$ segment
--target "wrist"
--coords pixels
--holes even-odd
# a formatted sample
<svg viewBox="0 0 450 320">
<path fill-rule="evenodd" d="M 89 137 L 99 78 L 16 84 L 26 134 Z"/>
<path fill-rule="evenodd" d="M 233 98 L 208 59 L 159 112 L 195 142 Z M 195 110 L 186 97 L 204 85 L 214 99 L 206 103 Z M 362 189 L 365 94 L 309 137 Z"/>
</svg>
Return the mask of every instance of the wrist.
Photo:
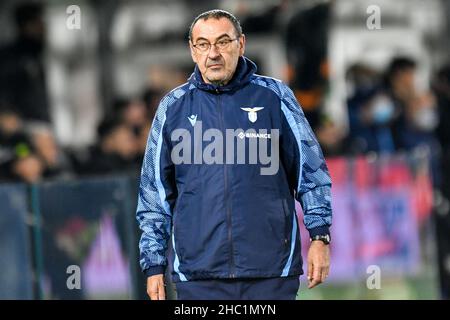
<svg viewBox="0 0 450 320">
<path fill-rule="evenodd" d="M 331 238 L 329 234 L 324 234 L 320 235 L 315 235 L 310 237 L 310 242 L 321 242 L 326 245 L 329 245 L 331 241 Z"/>
<path fill-rule="evenodd" d="M 148 277 L 155 275 L 162 274 L 166 273 L 165 272 L 165 266 L 153 266 L 144 270 L 144 274 Z"/>
</svg>

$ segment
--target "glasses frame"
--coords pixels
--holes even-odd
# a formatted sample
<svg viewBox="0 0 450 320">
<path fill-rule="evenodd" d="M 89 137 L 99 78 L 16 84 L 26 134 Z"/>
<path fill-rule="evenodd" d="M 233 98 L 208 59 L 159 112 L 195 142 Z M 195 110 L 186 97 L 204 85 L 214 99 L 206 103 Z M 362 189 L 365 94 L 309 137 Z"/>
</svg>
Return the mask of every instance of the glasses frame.
<svg viewBox="0 0 450 320">
<path fill-rule="evenodd" d="M 228 50 L 229 46 L 232 42 L 240 39 L 240 37 L 236 37 L 238 38 L 230 39 L 226 39 L 228 40 L 229 40 L 225 48 L 222 48 L 222 49 L 217 46 L 217 43 L 221 41 L 224 41 L 225 39 L 220 39 L 213 43 L 211 43 L 207 41 L 205 42 L 208 44 L 208 48 L 204 51 L 198 48 L 199 43 L 193 44 L 192 43 L 192 47 L 200 54 L 205 54 L 209 52 L 214 45 L 219 52 L 224 52 L 227 48 Z"/>
</svg>

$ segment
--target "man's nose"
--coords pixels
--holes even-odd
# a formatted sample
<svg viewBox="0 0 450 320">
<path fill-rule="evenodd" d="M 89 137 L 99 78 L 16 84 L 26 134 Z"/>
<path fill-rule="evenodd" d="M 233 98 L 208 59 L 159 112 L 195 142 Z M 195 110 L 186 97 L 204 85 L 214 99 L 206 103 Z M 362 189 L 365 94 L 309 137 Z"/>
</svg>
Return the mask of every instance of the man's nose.
<svg viewBox="0 0 450 320">
<path fill-rule="evenodd" d="M 215 59 L 220 55 L 220 53 L 216 46 L 217 45 L 211 45 L 211 47 L 209 51 L 208 56 L 209 58 L 214 60 Z"/>
</svg>

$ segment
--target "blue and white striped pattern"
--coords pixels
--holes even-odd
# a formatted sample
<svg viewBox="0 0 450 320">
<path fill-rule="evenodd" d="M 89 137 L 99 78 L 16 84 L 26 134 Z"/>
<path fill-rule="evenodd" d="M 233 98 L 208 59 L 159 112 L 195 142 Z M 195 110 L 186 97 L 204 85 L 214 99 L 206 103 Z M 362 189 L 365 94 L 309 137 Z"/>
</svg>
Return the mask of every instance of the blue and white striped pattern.
<svg viewBox="0 0 450 320">
<path fill-rule="evenodd" d="M 148 140 L 142 167 L 137 209 L 136 216 L 140 228 L 143 232 L 139 243 L 140 255 L 140 263 L 142 270 L 154 267 L 167 265 L 167 259 L 165 254 L 171 234 L 172 220 L 172 214 L 169 204 L 166 199 L 166 191 L 160 171 L 161 152 L 163 141 L 163 130 L 166 118 L 166 113 L 169 107 L 180 98 L 189 90 L 188 85 L 185 84 L 173 90 L 163 98 L 157 110 Z"/>
<path fill-rule="evenodd" d="M 268 88 L 277 94 L 281 101 L 281 108 L 284 115 L 297 142 L 298 148 L 300 152 L 299 159 L 299 174 L 297 187 L 296 198 L 301 203 L 304 214 L 304 223 L 307 229 L 310 230 L 317 227 L 330 226 L 332 222 L 331 195 L 331 181 L 327 166 L 319 144 L 304 114 L 291 89 L 279 80 L 258 75 L 252 81 L 252 83 Z"/>
</svg>

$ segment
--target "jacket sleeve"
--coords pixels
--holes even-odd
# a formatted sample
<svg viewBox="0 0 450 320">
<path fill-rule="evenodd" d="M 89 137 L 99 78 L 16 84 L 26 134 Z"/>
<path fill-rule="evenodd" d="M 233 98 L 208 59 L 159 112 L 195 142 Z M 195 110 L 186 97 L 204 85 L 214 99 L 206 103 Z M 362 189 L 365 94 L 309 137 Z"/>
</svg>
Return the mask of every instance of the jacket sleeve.
<svg viewBox="0 0 450 320">
<path fill-rule="evenodd" d="M 309 232 L 311 237 L 320 234 L 329 234 L 329 228 L 332 222 L 331 195 L 331 180 L 323 154 L 319 144 L 304 114 L 291 89 L 284 84 L 280 84 L 281 94 L 282 123 L 281 144 L 281 155 L 288 177 L 291 188 L 295 191 L 295 199 L 300 202 L 304 215 L 304 223 Z"/>
<path fill-rule="evenodd" d="M 148 276 L 159 274 L 163 274 L 167 265 L 167 261 L 166 252 L 171 235 L 172 217 L 171 210 L 173 202 L 176 197 L 176 189 L 174 181 L 174 167 L 171 161 L 168 141 L 165 133 L 166 113 L 167 107 L 164 98 L 158 108 L 151 128 L 143 161 L 141 173 L 136 217 L 142 234 L 139 244 L 140 254 L 140 265 L 144 273 Z"/>
</svg>

